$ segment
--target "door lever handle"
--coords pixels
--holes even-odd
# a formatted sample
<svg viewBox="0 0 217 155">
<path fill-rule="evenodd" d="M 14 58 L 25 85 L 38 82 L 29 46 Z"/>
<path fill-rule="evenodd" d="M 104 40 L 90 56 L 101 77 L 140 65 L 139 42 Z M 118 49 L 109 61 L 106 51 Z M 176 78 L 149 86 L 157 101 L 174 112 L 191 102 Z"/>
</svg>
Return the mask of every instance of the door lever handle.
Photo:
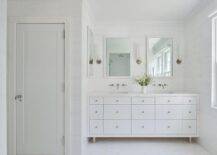
<svg viewBox="0 0 217 155">
<path fill-rule="evenodd" d="M 16 95 L 15 98 L 16 101 L 20 101 L 21 102 L 23 98 L 23 96 L 21 95 Z"/>
</svg>

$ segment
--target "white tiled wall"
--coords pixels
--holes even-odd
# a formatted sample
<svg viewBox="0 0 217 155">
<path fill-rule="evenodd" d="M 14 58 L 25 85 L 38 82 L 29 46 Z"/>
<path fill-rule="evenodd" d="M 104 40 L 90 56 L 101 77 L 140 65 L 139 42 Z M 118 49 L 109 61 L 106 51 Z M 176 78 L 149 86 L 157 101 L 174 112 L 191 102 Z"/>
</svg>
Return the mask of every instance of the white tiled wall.
<svg viewBox="0 0 217 155">
<path fill-rule="evenodd" d="M 140 91 L 140 87 L 137 86 L 135 82 L 135 77 L 143 75 L 146 71 L 146 65 L 145 67 L 146 59 L 145 57 L 146 53 L 146 41 L 147 37 L 172 37 L 174 42 L 173 67 L 173 77 L 169 78 L 157 78 L 153 79 L 154 83 L 164 82 L 168 84 L 166 90 L 177 91 L 182 90 L 183 82 L 183 64 L 179 65 L 176 64 L 177 52 L 182 56 L 185 52 L 184 48 L 183 31 L 183 24 L 178 22 L 138 22 L 132 23 L 94 23 L 94 37 L 96 48 L 97 55 L 103 60 L 101 65 L 94 64 L 93 71 L 94 76 L 88 79 L 88 91 L 108 91 L 113 89 L 107 85 L 118 82 L 127 83 L 129 87 L 125 89 L 132 91 Z M 103 57 L 105 52 L 103 46 L 103 42 L 105 37 L 128 37 L 134 42 L 138 44 L 141 50 L 140 51 L 143 62 L 141 65 L 137 65 L 135 61 L 135 56 L 133 59 L 132 78 L 128 79 L 112 79 L 104 76 L 105 74 L 104 64 L 106 59 Z M 149 89 L 151 91 L 161 89 L 158 87 L 154 87 L 150 86 Z M 177 50 L 179 47 L 179 51 Z M 135 53 L 132 54 L 135 55 Z"/>
<path fill-rule="evenodd" d="M 216 142 L 217 136 L 217 110 L 211 109 L 211 38 L 212 40 L 211 31 L 211 19 L 208 17 L 210 13 L 217 10 L 217 2 L 215 1 L 208 6 L 202 9 L 194 15 L 189 18 L 186 22 L 185 30 L 186 48 L 185 64 L 184 69 L 185 67 L 184 74 L 185 76 L 184 81 L 184 85 L 185 83 L 184 89 L 194 92 L 200 93 L 200 134 L 199 143 L 201 144 L 208 150 L 214 154 L 217 154 L 217 140 Z"/>
</svg>

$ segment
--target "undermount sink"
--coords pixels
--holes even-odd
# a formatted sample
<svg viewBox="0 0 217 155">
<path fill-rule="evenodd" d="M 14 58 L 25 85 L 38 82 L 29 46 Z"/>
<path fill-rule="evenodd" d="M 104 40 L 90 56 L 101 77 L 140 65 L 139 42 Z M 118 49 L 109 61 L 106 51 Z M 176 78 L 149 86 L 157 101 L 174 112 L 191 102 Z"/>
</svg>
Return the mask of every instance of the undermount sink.
<svg viewBox="0 0 217 155">
<path fill-rule="evenodd" d="M 115 92 L 110 92 L 108 93 L 115 94 L 128 94 L 130 92 L 126 91 L 113 91 Z"/>
<path fill-rule="evenodd" d="M 130 93 L 135 94 L 142 94 L 144 93 L 136 92 L 122 91 L 112 91 L 108 93 L 111 94 L 132 94 Z M 146 93 L 146 95 L 157 94 L 175 94 L 178 92 L 167 91 L 169 92 L 164 91 L 166 92 L 150 92 Z"/>
<path fill-rule="evenodd" d="M 154 94 L 175 94 L 177 92 L 173 92 L 170 91 L 166 92 L 151 92 Z"/>
</svg>

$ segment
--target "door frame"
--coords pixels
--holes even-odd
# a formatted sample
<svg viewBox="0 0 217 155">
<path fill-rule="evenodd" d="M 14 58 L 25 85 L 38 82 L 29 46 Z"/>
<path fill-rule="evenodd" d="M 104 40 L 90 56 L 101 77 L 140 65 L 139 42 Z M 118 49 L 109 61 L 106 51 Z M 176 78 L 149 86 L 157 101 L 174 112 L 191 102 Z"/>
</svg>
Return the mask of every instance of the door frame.
<svg viewBox="0 0 217 155">
<path fill-rule="evenodd" d="M 65 60 L 64 64 L 65 81 L 65 89 L 64 116 L 64 127 L 65 137 L 64 141 L 65 145 L 64 151 L 64 155 L 70 155 L 71 153 L 71 119 L 70 115 L 71 111 L 71 84 L 72 82 L 70 76 L 71 78 L 71 52 L 70 43 L 71 37 L 70 39 L 71 33 L 70 28 L 72 24 L 70 18 L 55 18 L 27 17 L 21 18 L 23 17 L 9 17 L 8 20 L 8 76 L 8 89 L 7 93 L 8 93 L 7 97 L 8 101 L 8 130 L 9 128 L 8 137 L 8 150 L 9 155 L 16 155 L 17 150 L 16 149 L 16 106 L 14 96 L 15 98 L 16 82 L 16 37 L 17 25 L 20 24 L 64 24 L 65 30 Z"/>
</svg>

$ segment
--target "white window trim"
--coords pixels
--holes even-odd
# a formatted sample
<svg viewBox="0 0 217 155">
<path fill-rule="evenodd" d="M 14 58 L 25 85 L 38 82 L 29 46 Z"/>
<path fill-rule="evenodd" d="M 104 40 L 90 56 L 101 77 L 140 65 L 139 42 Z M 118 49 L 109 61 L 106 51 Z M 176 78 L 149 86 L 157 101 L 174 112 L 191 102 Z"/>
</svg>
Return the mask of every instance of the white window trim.
<svg viewBox="0 0 217 155">
<path fill-rule="evenodd" d="M 217 61 L 216 57 L 217 53 L 217 28 L 216 30 L 217 26 L 217 15 L 213 17 L 212 18 L 212 72 L 211 79 L 212 77 L 211 82 L 211 107 L 217 109 L 217 71 L 216 73 L 217 67 Z"/>
</svg>

